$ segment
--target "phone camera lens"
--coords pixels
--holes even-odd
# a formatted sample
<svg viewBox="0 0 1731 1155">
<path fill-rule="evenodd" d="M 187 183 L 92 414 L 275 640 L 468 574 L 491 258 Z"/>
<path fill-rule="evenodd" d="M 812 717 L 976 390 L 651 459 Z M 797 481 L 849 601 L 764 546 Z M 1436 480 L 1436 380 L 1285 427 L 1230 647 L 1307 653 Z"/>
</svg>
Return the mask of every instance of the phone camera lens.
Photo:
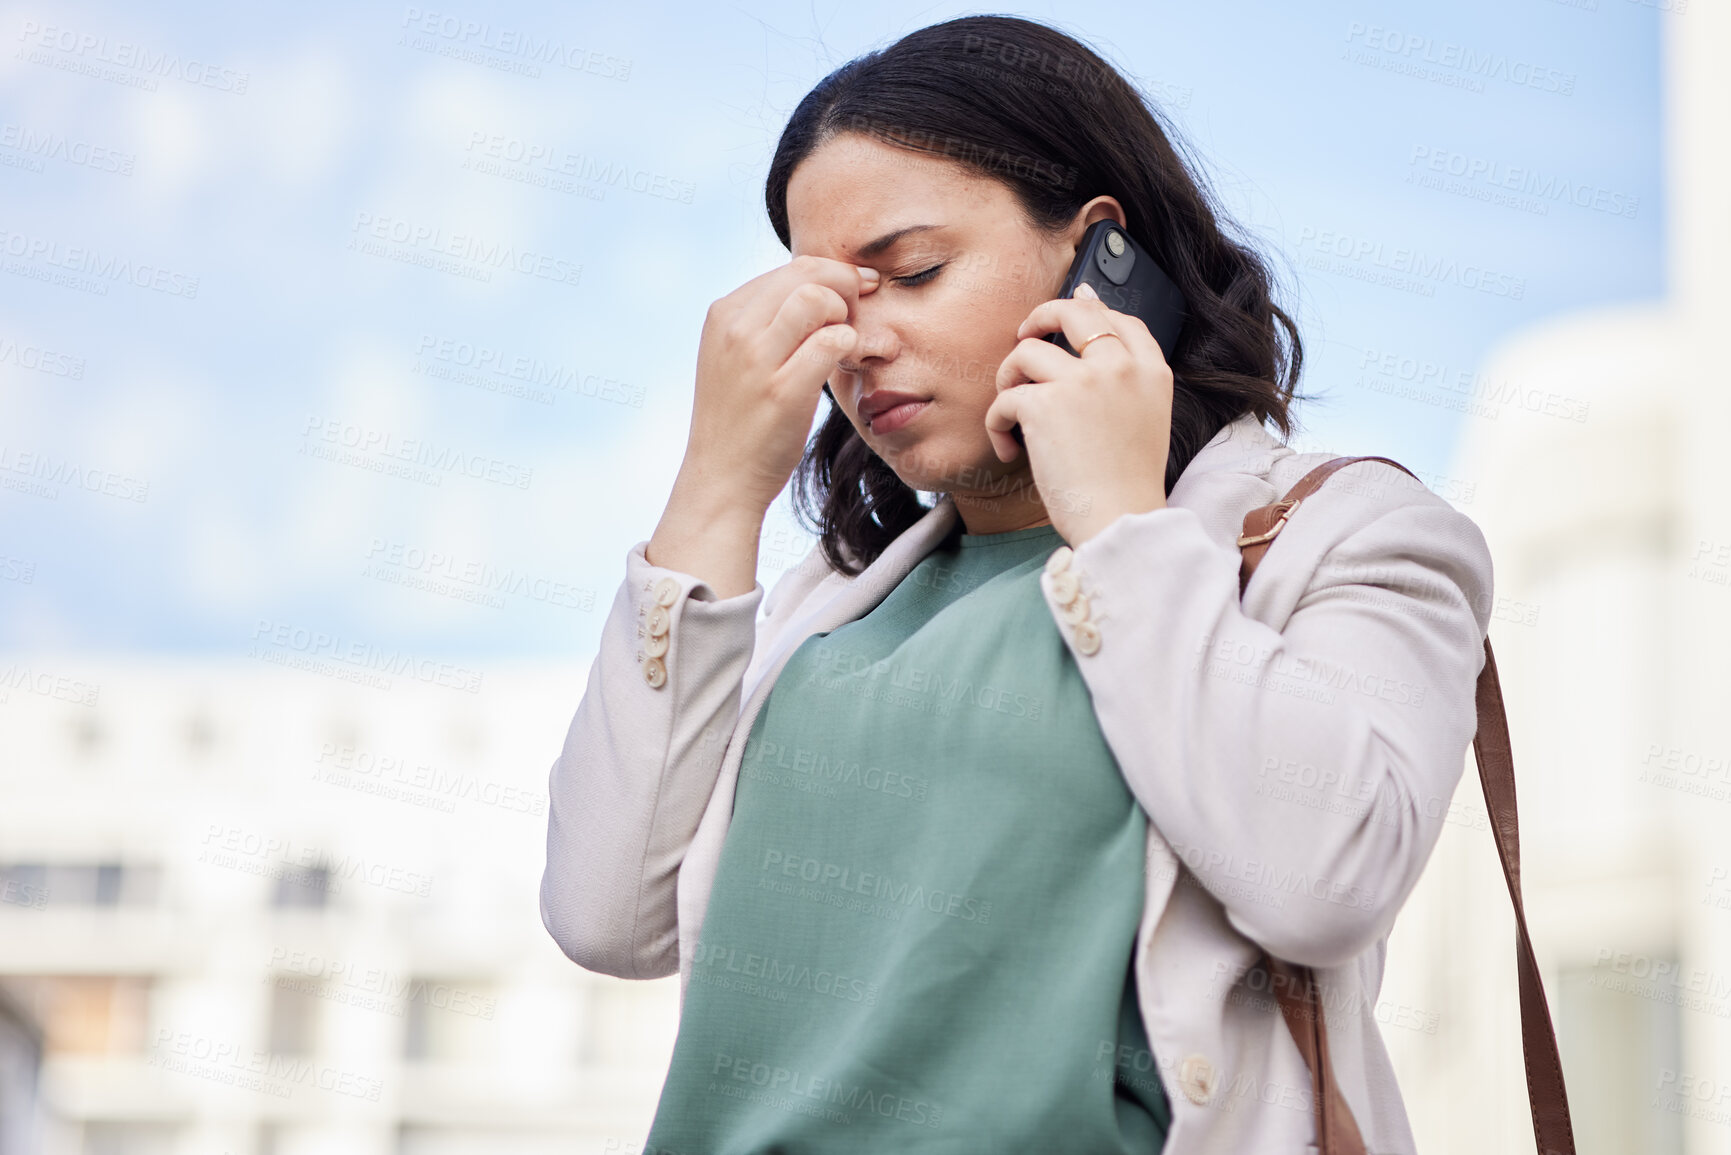
<svg viewBox="0 0 1731 1155">
<path fill-rule="evenodd" d="M 1112 231 L 1107 234 L 1105 243 L 1108 251 L 1113 257 L 1122 256 L 1126 248 L 1124 237 L 1120 232 Z"/>
</svg>

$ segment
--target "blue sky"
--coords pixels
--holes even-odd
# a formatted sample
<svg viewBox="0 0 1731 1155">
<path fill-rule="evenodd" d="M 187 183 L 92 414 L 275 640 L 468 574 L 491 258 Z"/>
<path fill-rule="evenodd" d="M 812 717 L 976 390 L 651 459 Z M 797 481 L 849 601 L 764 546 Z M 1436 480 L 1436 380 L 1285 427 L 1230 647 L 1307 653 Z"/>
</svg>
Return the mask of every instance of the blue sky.
<svg viewBox="0 0 1731 1155">
<path fill-rule="evenodd" d="M 300 630 L 453 658 L 587 657 L 622 576 L 626 549 L 651 534 L 683 454 L 699 328 L 709 302 L 786 259 L 762 211 L 762 178 L 784 119 L 813 82 L 851 57 L 934 21 L 983 9 L 946 5 L 177 4 L 152 14 L 121 4 L 42 3 L 0 9 L 0 246 L 0 647 L 13 652 L 242 654 L 262 633 Z M 1495 398 L 1461 413 L 1472 375 L 1498 341 L 1536 320 L 1588 306 L 1651 298 L 1663 292 L 1658 11 L 1634 0 L 1230 3 L 1070 4 L 1001 9 L 1054 23 L 1099 49 L 1169 112 L 1228 210 L 1275 261 L 1306 344 L 1302 446 L 1394 456 L 1447 488 L 1462 423 L 1498 419 Z M 780 508 L 764 534 L 765 588 L 808 547 Z M 525 34 L 572 50 L 534 74 L 500 45 Z M 512 245 L 529 273 L 465 258 Z M 563 388 L 526 386 L 524 365 L 552 370 Z M 1390 277 L 1406 253 L 1433 273 Z M 463 469 L 417 469 L 428 450 Z M 584 183 L 598 168 L 628 179 Z"/>
</svg>

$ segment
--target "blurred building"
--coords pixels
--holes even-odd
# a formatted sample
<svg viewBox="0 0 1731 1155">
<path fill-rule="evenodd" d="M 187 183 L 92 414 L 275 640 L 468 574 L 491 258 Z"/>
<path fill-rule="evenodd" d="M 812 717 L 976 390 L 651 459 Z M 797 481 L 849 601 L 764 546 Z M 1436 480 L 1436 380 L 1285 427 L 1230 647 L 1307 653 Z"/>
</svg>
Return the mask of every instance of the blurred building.
<svg viewBox="0 0 1731 1155">
<path fill-rule="evenodd" d="M 632 984 L 586 973 L 565 959 L 541 926 L 536 903 L 546 831 L 546 775 L 583 688 L 581 666 L 482 671 L 480 692 L 371 671 L 286 669 L 262 660 L 101 662 L 15 657 L 0 662 L 0 1102 L 0 1155 L 433 1155 L 636 1151 L 647 1131 L 677 1025 L 677 979 Z"/>
<path fill-rule="evenodd" d="M 21 1155 L 36 1149 L 37 1096 L 36 1086 L 41 1060 L 40 1038 L 32 1020 L 0 988 L 0 1155 Z"/>
<path fill-rule="evenodd" d="M 1731 376 L 1723 354 L 1731 262 L 1727 133 L 1731 131 L 1731 5 L 1663 5 L 1668 292 L 1664 301 L 1562 317 L 1508 340 L 1483 367 L 1483 377 L 1513 398 L 1493 420 L 1470 420 L 1454 472 L 1478 487 L 1471 513 L 1487 534 L 1495 561 L 1499 610 L 1492 624 L 1516 751 L 1525 897 L 1561 1042 L 1580 1152 L 1731 1153 L 1731 503 L 1726 502 Z M 1387 1030 L 1423 1149 L 1457 1152 L 1533 1150 L 1519 1040 L 1511 917 L 1493 845 L 1482 820 L 1451 822 L 1391 941 L 1385 996 L 1435 1013 L 1434 1032 Z M 1480 806 L 1480 787 L 1470 767 L 1456 800 Z"/>
<path fill-rule="evenodd" d="M 397 677 L 388 687 L 260 660 L 103 662 L 13 655 L 0 668 L 0 1155 L 436 1155 L 636 1152 L 647 1130 L 677 1024 L 677 979 L 632 984 L 588 974 L 564 959 L 541 927 L 535 903 L 545 842 L 546 773 L 585 684 L 583 665 L 486 670 L 479 693 Z M 1731 379 L 1717 342 L 1731 301 L 1726 132 L 1731 120 L 1731 5 L 1677 2 L 1664 8 L 1670 293 L 1663 302 L 1558 319 L 1507 343 L 1482 373 L 1524 399 L 1469 425 L 1453 477 L 1468 484 L 1496 561 L 1498 602 L 1493 624 L 1516 747 L 1528 911 L 1562 1040 L 1580 1152 L 1731 1153 L 1731 504 L 1723 499 Z M 1470 1153 L 1531 1150 L 1506 894 L 1470 768 L 1430 868 L 1395 928 L 1378 1013 L 1423 1151 Z"/>
</svg>

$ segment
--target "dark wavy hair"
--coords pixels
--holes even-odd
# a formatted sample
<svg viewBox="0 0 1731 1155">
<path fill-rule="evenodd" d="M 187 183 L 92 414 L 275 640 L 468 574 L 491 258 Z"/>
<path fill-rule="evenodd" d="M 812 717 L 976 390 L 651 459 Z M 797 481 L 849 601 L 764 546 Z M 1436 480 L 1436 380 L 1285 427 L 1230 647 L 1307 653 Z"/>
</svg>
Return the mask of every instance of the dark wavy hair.
<svg viewBox="0 0 1731 1155">
<path fill-rule="evenodd" d="M 818 147 L 840 133 L 857 133 L 899 147 L 950 159 L 1007 185 L 1034 228 L 1056 235 L 1069 226 L 1084 203 L 1098 195 L 1111 194 L 1124 206 L 1127 230 L 1174 280 L 1188 301 L 1186 321 L 1174 349 L 1164 351 L 1176 379 L 1165 486 L 1168 493 L 1198 450 L 1231 421 L 1249 412 L 1290 437 L 1289 402 L 1295 399 L 1303 349 L 1293 320 L 1273 302 L 1271 271 L 1250 246 L 1225 234 L 1230 223 L 1179 156 L 1158 109 L 1100 56 L 1074 38 L 1040 23 L 1006 15 L 962 17 L 918 30 L 831 72 L 802 99 L 782 132 L 767 176 L 765 198 L 771 224 L 791 252 L 786 193 L 793 170 Z M 818 535 L 828 565 L 851 578 L 877 558 L 894 539 L 928 512 L 918 493 L 866 445 L 832 395 L 828 417 L 810 439 L 794 476 L 795 516 Z"/>
</svg>

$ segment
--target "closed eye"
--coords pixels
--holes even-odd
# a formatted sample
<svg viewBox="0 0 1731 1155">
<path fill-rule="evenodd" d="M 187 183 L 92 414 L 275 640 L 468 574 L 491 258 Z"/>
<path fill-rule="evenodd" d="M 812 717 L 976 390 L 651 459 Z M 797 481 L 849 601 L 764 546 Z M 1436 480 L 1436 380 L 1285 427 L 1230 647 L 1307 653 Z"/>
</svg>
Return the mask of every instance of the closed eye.
<svg viewBox="0 0 1731 1155">
<path fill-rule="evenodd" d="M 941 263 L 919 273 L 903 277 L 891 278 L 896 282 L 910 287 L 920 285 L 930 281 L 945 265 Z"/>
</svg>

